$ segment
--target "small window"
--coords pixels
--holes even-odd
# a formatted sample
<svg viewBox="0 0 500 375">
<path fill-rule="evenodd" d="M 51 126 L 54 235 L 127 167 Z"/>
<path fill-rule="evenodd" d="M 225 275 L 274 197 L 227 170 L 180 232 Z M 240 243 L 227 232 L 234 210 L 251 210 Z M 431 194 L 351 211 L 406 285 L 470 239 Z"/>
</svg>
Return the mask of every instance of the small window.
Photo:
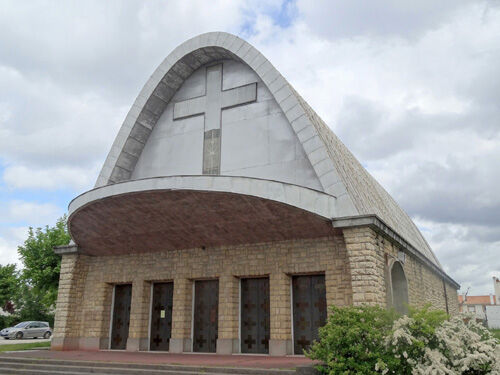
<svg viewBox="0 0 500 375">
<path fill-rule="evenodd" d="M 475 313 L 476 309 L 475 311 L 475 307 L 473 304 L 472 306 L 468 306 L 468 311 L 471 312 Z"/>
<path fill-rule="evenodd" d="M 39 327 L 48 327 L 48 324 L 44 322 L 40 322 L 39 325 Z"/>
</svg>

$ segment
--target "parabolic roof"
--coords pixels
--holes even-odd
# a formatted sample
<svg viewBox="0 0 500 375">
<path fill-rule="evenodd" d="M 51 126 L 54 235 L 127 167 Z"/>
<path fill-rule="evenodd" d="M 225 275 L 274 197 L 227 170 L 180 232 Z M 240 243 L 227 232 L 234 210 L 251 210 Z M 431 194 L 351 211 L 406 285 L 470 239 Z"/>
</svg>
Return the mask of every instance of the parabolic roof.
<svg viewBox="0 0 500 375">
<path fill-rule="evenodd" d="M 139 172 L 154 161 L 144 158 L 153 158 L 159 152 L 152 150 L 151 137 L 160 136 L 156 125 L 173 119 L 162 119 L 172 102 L 179 100 L 178 95 L 185 82 L 203 67 L 226 61 L 235 61 L 251 70 L 263 91 L 276 105 L 276 109 L 290 128 L 290 137 L 296 139 L 298 154 L 303 155 L 302 166 L 307 164 L 304 176 L 310 176 L 311 183 L 303 183 L 299 177 L 288 179 L 259 173 L 247 177 L 258 177 L 271 180 L 300 186 L 304 194 L 305 190 L 315 191 L 318 196 L 328 196 L 329 207 L 324 215 L 331 215 L 330 219 L 373 214 L 381 219 L 436 266 L 441 267 L 431 248 L 409 216 L 388 193 L 367 171 L 333 132 L 267 59 L 255 48 L 237 36 L 221 32 L 213 32 L 196 36 L 177 47 L 158 67 L 147 82 L 131 108 L 115 140 L 97 180 L 93 196 L 109 196 L 109 191 L 100 195 L 99 190 L 131 181 L 145 179 L 140 191 L 148 190 L 143 186 L 156 177 L 164 177 L 158 172 Z M 85 193 L 70 204 L 70 215 L 89 203 L 92 198 L 85 200 Z M 222 129 L 225 146 L 230 142 L 230 132 Z M 222 167 L 219 176 L 236 175 L 231 171 L 225 172 Z M 237 175 L 245 178 L 245 169 L 239 169 Z M 244 121 L 245 114 L 239 111 L 239 122 Z M 268 116 L 278 115 L 268 109 Z M 178 175 L 194 175 L 190 171 Z M 281 199 L 286 205 L 291 203 L 286 199 Z M 262 188 L 268 185 L 254 183 Z M 254 196 L 263 197 L 262 193 Z M 317 207 L 312 212 L 318 213 Z M 185 121 L 195 121 L 189 118 Z M 177 185 L 175 189 L 183 188 Z M 222 187 L 215 190 L 221 191 Z"/>
</svg>

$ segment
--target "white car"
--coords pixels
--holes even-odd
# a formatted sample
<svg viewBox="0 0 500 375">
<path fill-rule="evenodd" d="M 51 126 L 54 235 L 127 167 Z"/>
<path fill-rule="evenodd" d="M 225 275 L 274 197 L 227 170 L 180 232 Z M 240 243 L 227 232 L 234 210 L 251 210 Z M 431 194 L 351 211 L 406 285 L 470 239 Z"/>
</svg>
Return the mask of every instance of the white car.
<svg viewBox="0 0 500 375">
<path fill-rule="evenodd" d="M 39 338 L 43 338 L 48 339 L 52 334 L 52 330 L 47 322 L 35 321 L 28 321 L 26 322 L 22 322 L 18 324 L 13 327 L 6 328 L 0 331 L 0 336 L 6 339 Z"/>
</svg>

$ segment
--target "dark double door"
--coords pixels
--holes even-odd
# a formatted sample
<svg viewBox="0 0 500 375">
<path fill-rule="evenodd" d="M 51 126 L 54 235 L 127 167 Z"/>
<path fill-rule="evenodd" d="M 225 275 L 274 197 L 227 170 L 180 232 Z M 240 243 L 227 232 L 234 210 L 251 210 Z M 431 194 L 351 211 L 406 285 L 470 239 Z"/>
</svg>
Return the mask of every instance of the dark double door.
<svg viewBox="0 0 500 375">
<path fill-rule="evenodd" d="M 219 285 L 218 280 L 200 280 L 195 282 L 194 315 L 193 350 L 196 352 L 216 352 L 216 346 L 218 335 L 218 321 Z"/>
<path fill-rule="evenodd" d="M 314 340 L 318 339 L 318 328 L 325 324 L 327 315 L 325 279 L 324 275 L 305 275 L 303 276 L 294 276 L 292 281 L 293 287 L 293 315 L 294 349 L 294 354 L 303 354 L 303 350 L 308 348 Z"/>
<path fill-rule="evenodd" d="M 114 297 L 112 321 L 111 338 L 110 349 L 126 349 L 126 347 L 128 336 L 130 320 L 130 310 L 131 302 L 132 284 L 124 284 L 122 285 L 115 285 L 114 290 Z"/>
<path fill-rule="evenodd" d="M 168 282 L 164 283 L 153 283 L 153 295 L 151 315 L 150 340 L 150 350 L 168 351 L 171 336 L 172 322 L 173 290 L 173 282 Z"/>
<path fill-rule="evenodd" d="M 250 278 L 246 279 L 241 279 L 241 353 L 269 353 L 270 324 L 270 309 L 269 286 L 269 278 Z"/>
</svg>

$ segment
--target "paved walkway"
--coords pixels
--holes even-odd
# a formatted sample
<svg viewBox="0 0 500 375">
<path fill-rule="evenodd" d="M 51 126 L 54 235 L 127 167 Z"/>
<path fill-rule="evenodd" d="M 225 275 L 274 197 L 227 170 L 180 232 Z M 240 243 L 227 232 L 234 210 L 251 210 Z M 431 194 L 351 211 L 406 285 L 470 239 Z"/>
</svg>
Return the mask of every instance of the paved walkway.
<svg viewBox="0 0 500 375">
<path fill-rule="evenodd" d="M 101 351 L 62 351 L 34 350 L 32 351 L 1 353 L 2 356 L 27 357 L 67 360 L 73 360 L 115 362 L 128 363 L 161 364 L 171 364 L 191 366 L 211 366 L 234 367 L 263 368 L 294 368 L 298 366 L 307 365 L 312 363 L 312 361 L 302 356 L 287 356 L 279 357 L 260 355 L 227 355 L 205 354 L 191 354 L 187 353 L 181 354 L 175 354 L 156 352 Z"/>
</svg>

